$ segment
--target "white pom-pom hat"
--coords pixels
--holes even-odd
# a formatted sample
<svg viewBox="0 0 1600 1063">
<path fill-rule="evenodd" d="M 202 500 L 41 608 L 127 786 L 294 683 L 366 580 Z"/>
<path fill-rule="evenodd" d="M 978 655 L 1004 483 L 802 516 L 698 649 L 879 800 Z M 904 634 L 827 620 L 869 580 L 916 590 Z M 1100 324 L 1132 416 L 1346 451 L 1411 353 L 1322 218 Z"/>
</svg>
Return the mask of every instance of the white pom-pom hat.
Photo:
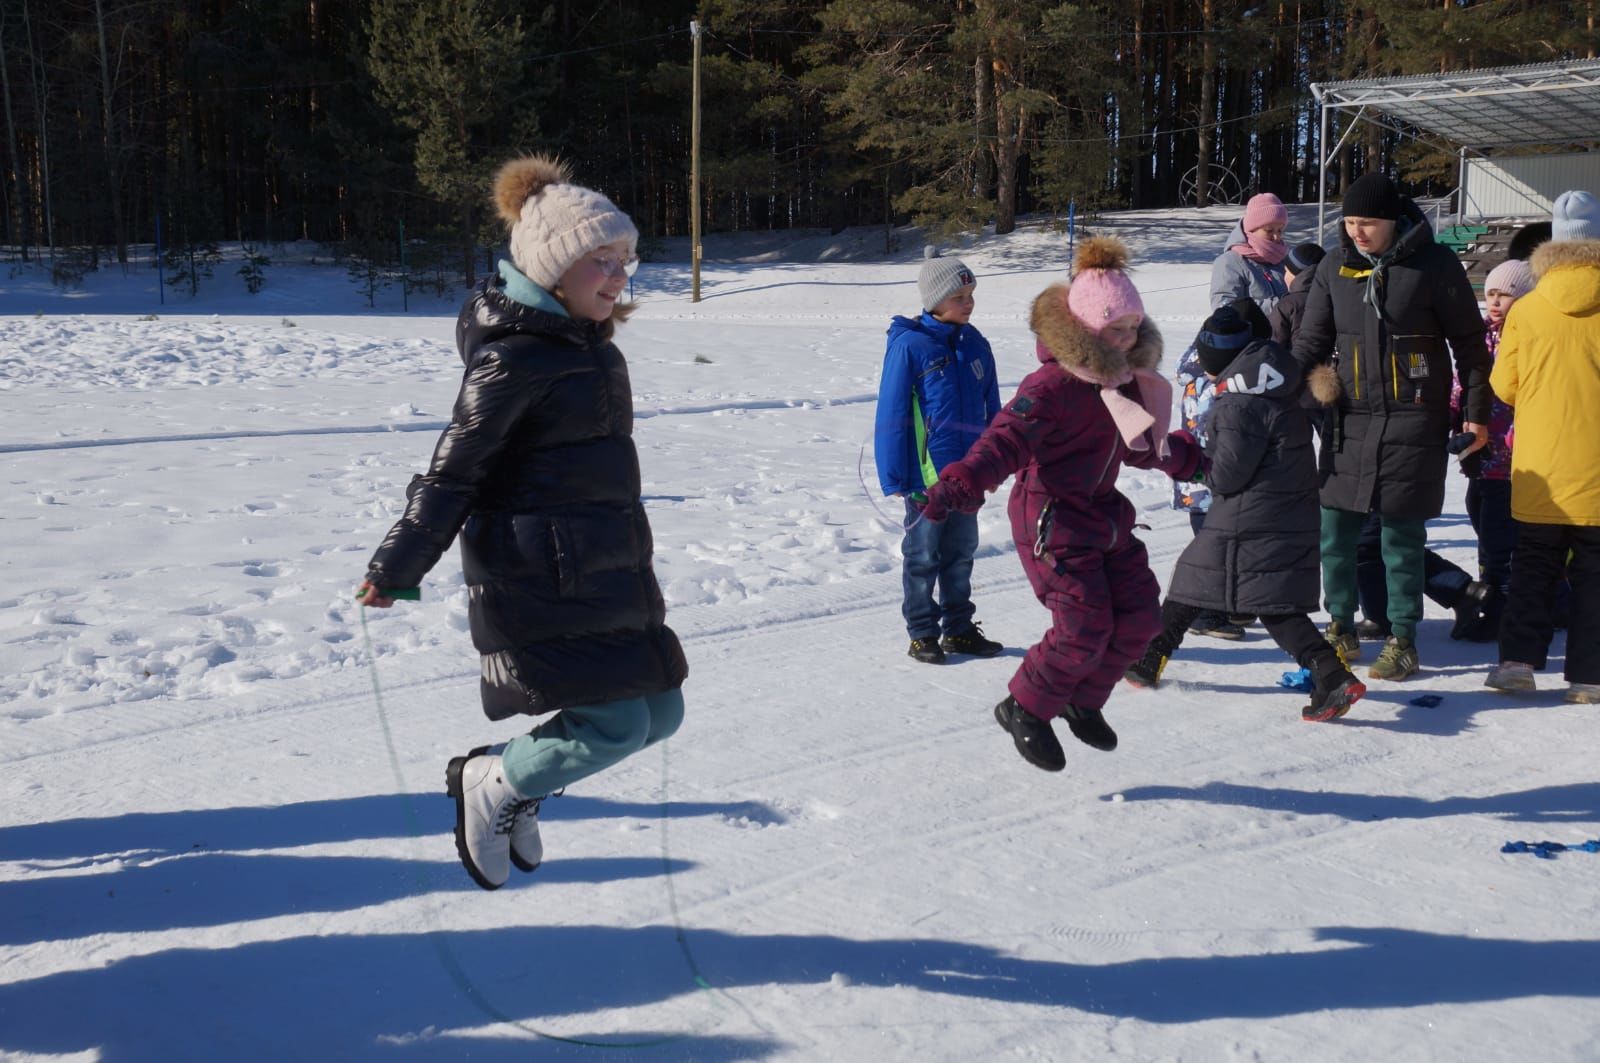
<svg viewBox="0 0 1600 1063">
<path fill-rule="evenodd" d="M 630 256 L 637 248 L 638 232 L 632 220 L 601 193 L 573 183 L 568 163 L 546 154 L 515 158 L 501 166 L 494 179 L 493 198 L 498 211 L 508 227 L 512 263 L 535 284 L 553 292 L 561 276 L 585 254 L 606 245 L 626 240 Z"/>
</svg>

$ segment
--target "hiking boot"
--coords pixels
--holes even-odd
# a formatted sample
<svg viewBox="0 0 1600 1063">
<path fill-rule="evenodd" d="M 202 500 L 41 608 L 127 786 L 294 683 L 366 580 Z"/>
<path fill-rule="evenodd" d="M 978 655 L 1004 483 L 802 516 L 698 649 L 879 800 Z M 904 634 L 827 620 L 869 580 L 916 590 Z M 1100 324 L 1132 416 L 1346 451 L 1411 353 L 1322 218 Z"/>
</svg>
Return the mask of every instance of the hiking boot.
<svg viewBox="0 0 1600 1063">
<path fill-rule="evenodd" d="M 1491 585 L 1477 581 L 1472 581 L 1467 584 L 1454 608 L 1456 618 L 1449 636 L 1455 640 L 1483 641 L 1473 637 L 1479 633 L 1496 593 Z"/>
<path fill-rule="evenodd" d="M 1353 628 L 1335 620 L 1330 622 L 1325 631 L 1325 639 L 1335 649 L 1346 668 L 1360 659 L 1361 651 L 1358 636 Z"/>
<path fill-rule="evenodd" d="M 1537 689 L 1532 664 L 1507 660 L 1499 663 L 1491 672 L 1485 680 L 1485 686 L 1499 691 L 1511 693 L 1522 693 L 1533 692 Z"/>
<path fill-rule="evenodd" d="M 1576 683 L 1571 683 L 1564 697 L 1565 702 L 1571 704 L 1600 704 L 1600 684 Z"/>
<path fill-rule="evenodd" d="M 1252 614 L 1230 614 L 1226 617 L 1230 623 L 1242 627 L 1247 627 L 1254 623 L 1257 618 Z"/>
<path fill-rule="evenodd" d="M 1370 619 L 1363 619 L 1355 624 L 1354 629 L 1358 641 L 1384 641 L 1390 636 L 1391 632 L 1387 625 L 1382 625 Z"/>
<path fill-rule="evenodd" d="M 1399 681 L 1417 673 L 1419 669 L 1419 658 L 1412 639 L 1391 634 L 1368 673 L 1369 678 L 1395 681 Z"/>
<path fill-rule="evenodd" d="M 509 835 L 510 845 L 509 856 L 512 864 L 522 871 L 529 872 L 535 871 L 542 861 L 543 850 L 538 821 L 538 815 L 543 798 L 528 800 L 517 815 Z"/>
<path fill-rule="evenodd" d="M 1051 722 L 1035 716 L 1022 707 L 1013 696 L 1009 696 L 994 709 L 995 720 L 1012 736 L 1017 751 L 1028 763 L 1047 771 L 1062 771 L 1066 765 L 1065 755 L 1052 729 Z"/>
<path fill-rule="evenodd" d="M 452 758 L 447 765 L 447 793 L 456 801 L 455 843 L 463 866 L 478 885 L 487 890 L 498 889 L 508 878 L 511 855 L 510 836 L 519 818 L 534 801 L 522 796 L 505 780 L 500 756 L 489 754 L 489 747 L 479 747 L 463 757 Z"/>
<path fill-rule="evenodd" d="M 1314 688 L 1311 703 L 1302 709 L 1302 720 L 1308 722 L 1326 722 L 1344 716 L 1352 705 L 1366 694 L 1366 687 L 1354 675 L 1341 668 L 1342 675 L 1325 686 L 1319 685 Z"/>
<path fill-rule="evenodd" d="M 946 658 L 937 638 L 930 637 L 911 640 L 907 655 L 920 662 L 931 664 L 940 664 L 945 663 Z"/>
<path fill-rule="evenodd" d="M 1124 675 L 1125 680 L 1135 687 L 1154 689 L 1159 685 L 1160 678 L 1169 659 L 1168 655 L 1162 652 L 1155 639 L 1140 658 L 1128 666 Z"/>
<path fill-rule="evenodd" d="M 1189 633 L 1233 641 L 1242 640 L 1246 634 L 1243 628 L 1222 614 L 1201 614 L 1188 628 Z"/>
<path fill-rule="evenodd" d="M 1096 749 L 1109 752 L 1117 747 L 1118 739 L 1116 734 L 1105 720 L 1102 710 L 1081 708 L 1068 704 L 1061 714 L 1067 721 L 1072 734 L 1082 742 Z"/>
<path fill-rule="evenodd" d="M 947 654 L 960 654 L 988 658 L 998 655 L 1004 648 L 1003 644 L 989 639 L 984 636 L 979 625 L 974 623 L 968 630 L 959 634 L 944 636 L 940 643 L 942 650 Z"/>
</svg>

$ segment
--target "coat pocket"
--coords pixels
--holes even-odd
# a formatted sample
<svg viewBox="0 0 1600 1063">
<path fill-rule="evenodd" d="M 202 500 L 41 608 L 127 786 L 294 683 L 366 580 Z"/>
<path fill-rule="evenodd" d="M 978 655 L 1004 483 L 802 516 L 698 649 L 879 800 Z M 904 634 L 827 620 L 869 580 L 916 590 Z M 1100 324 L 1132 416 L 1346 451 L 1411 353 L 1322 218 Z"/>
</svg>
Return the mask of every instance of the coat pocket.
<svg viewBox="0 0 1600 1063">
<path fill-rule="evenodd" d="M 1434 392 L 1448 396 L 1450 380 L 1450 369 L 1439 337 L 1425 334 L 1400 334 L 1391 338 L 1388 360 L 1384 366 L 1386 399 L 1404 405 L 1425 405 Z"/>
</svg>

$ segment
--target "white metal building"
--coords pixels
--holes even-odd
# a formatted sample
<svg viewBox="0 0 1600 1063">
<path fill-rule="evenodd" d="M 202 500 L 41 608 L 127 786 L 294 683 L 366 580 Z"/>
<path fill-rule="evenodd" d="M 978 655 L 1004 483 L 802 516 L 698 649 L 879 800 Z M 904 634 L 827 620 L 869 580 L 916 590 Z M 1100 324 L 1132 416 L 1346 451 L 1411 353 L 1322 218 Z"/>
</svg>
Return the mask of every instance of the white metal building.
<svg viewBox="0 0 1600 1063">
<path fill-rule="evenodd" d="M 1440 136 L 1457 146 L 1461 160 L 1456 219 L 1548 215 L 1555 197 L 1568 189 L 1585 189 L 1600 195 L 1600 60 L 1590 59 L 1444 73 L 1314 84 L 1310 87 L 1321 108 L 1321 144 L 1318 231 L 1323 231 L 1329 163 L 1361 121 L 1383 125 L 1414 137 L 1420 131 Z M 1343 115 L 1350 119 L 1338 141 L 1330 144 L 1330 119 Z"/>
</svg>

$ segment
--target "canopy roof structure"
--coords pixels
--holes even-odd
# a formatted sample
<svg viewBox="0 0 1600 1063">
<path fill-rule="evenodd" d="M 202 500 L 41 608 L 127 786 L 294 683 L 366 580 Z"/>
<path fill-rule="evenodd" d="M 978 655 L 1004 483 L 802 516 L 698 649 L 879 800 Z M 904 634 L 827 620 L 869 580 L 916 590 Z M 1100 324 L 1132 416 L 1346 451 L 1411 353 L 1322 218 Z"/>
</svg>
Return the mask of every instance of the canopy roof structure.
<svg viewBox="0 0 1600 1063">
<path fill-rule="evenodd" d="M 1600 144 L 1600 58 L 1462 71 L 1312 84 L 1311 89 L 1321 108 L 1322 136 L 1320 230 L 1322 207 L 1326 201 L 1326 167 L 1350 133 L 1363 120 L 1395 128 L 1412 135 L 1421 130 L 1454 142 L 1462 151 L 1487 152 L 1539 146 L 1575 146 Z M 1329 112 L 1353 113 L 1353 119 L 1338 143 L 1328 147 Z"/>
</svg>

